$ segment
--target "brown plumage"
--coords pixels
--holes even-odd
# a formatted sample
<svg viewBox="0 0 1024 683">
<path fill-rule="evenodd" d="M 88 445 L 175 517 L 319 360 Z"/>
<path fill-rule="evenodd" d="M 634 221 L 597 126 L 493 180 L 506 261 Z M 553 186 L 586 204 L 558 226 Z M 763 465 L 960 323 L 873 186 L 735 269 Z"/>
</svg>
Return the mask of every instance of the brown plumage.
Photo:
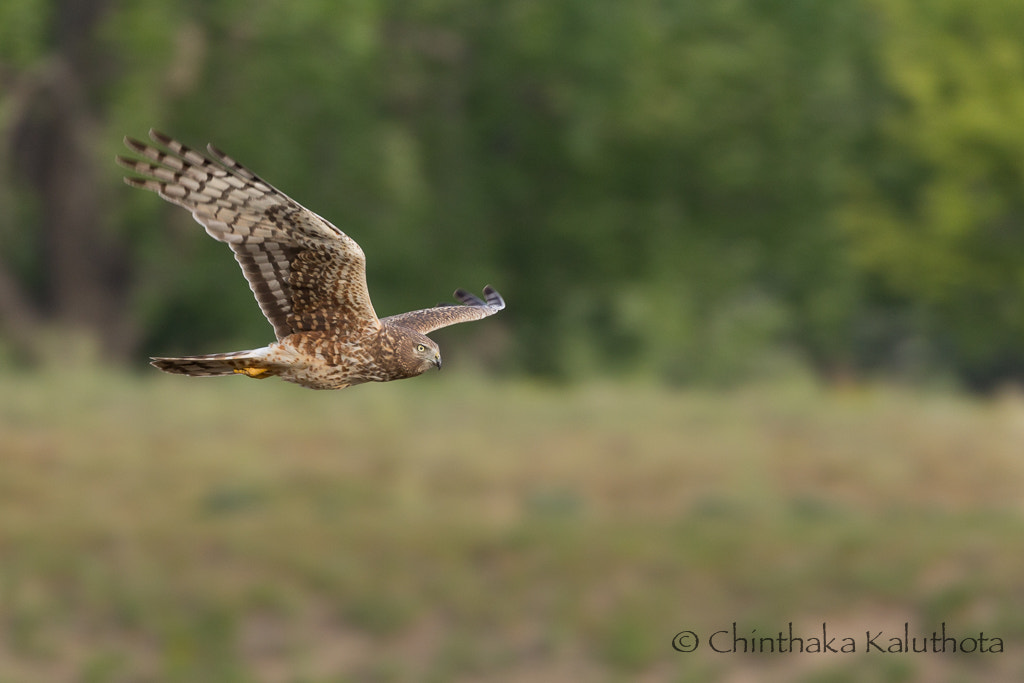
<svg viewBox="0 0 1024 683">
<path fill-rule="evenodd" d="M 331 223 L 292 200 L 213 146 L 208 146 L 211 159 L 152 129 L 149 137 L 166 150 L 126 137 L 125 144 L 146 160 L 117 157 L 118 163 L 141 176 L 124 178 L 127 184 L 155 192 L 166 200 L 189 210 L 210 236 L 229 245 L 241 267 L 261 309 L 273 327 L 277 341 L 255 350 L 177 358 L 152 358 L 152 365 L 166 372 L 196 376 L 239 374 L 260 378 L 272 376 L 315 389 L 338 389 L 371 381 L 388 381 L 416 376 L 433 367 L 441 368 L 441 357 L 436 343 L 424 335 L 439 328 L 488 316 L 505 308 L 503 299 L 492 287 L 484 287 L 485 301 L 460 289 L 454 293 L 461 305 L 449 304 L 378 319 L 370 300 L 365 277 L 365 257 L 359 245 Z"/>
</svg>

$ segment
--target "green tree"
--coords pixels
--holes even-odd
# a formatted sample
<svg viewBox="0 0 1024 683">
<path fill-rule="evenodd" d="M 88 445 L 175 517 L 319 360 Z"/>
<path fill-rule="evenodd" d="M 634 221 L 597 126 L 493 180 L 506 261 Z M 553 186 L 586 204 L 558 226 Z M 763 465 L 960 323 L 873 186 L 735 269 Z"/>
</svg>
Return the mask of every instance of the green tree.
<svg viewBox="0 0 1024 683">
<path fill-rule="evenodd" d="M 1021 132 L 1022 10 L 1005 0 L 978 7 L 964 0 L 662 2 L 658 0 L 518 0 L 514 2 L 359 0 L 139 2 L 28 0 L 0 8 L 0 189 L 7 209 L 0 225 L 0 321 L 6 336 L 31 349 L 32 329 L 53 325 L 91 329 L 117 354 L 208 350 L 264 340 L 269 329 L 223 246 L 203 237 L 186 213 L 119 185 L 120 138 L 157 126 L 194 145 L 213 142 L 355 237 L 369 256 L 368 279 L 381 315 L 436 302 L 454 286 L 497 285 L 511 304 L 500 320 L 444 339 L 501 359 L 507 369 L 567 377 L 596 372 L 641 373 L 674 381 L 734 381 L 802 362 L 828 373 L 897 365 L 910 348 L 923 365 L 982 377 L 1024 368 L 1015 343 L 1021 329 Z"/>
<path fill-rule="evenodd" d="M 957 0 L 903 0 L 875 4 L 882 28 L 879 52 L 888 92 L 888 104 L 880 121 L 870 163 L 853 187 L 843 218 L 854 240 L 856 263 L 879 282 L 879 297 L 905 311 L 918 335 L 927 340 L 920 346 L 937 362 L 959 370 L 971 380 L 982 382 L 1024 370 L 1020 341 L 1024 332 L 1024 204 L 1024 74 L 1024 5 L 1006 0 L 979 5 Z"/>
</svg>

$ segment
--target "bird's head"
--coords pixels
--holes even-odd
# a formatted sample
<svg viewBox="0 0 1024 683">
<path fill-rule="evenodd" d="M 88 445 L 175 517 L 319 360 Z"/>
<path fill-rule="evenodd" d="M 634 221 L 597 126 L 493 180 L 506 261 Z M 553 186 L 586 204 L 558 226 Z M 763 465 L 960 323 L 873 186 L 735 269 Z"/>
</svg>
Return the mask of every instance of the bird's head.
<svg viewBox="0 0 1024 683">
<path fill-rule="evenodd" d="M 406 366 L 411 370 L 413 375 L 419 375 L 435 366 L 439 371 L 442 365 L 440 351 L 437 343 L 423 334 L 416 332 L 412 332 L 401 342 L 403 346 L 399 351 Z"/>
</svg>

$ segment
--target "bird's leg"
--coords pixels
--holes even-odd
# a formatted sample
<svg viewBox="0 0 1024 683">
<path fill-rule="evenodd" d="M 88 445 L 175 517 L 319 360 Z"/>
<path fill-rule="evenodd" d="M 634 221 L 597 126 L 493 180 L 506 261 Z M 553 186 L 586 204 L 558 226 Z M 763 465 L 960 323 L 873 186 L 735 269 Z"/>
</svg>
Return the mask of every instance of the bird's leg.
<svg viewBox="0 0 1024 683">
<path fill-rule="evenodd" d="M 232 371 L 236 374 L 243 374 L 249 377 L 260 379 L 264 379 L 270 376 L 268 373 L 268 368 L 262 367 L 248 367 L 244 368 L 237 368 Z"/>
</svg>

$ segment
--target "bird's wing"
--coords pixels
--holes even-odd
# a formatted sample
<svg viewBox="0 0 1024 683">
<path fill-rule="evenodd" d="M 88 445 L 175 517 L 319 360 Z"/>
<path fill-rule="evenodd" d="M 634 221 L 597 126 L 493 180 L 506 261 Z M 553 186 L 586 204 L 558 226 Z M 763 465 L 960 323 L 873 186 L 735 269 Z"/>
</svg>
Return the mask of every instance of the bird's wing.
<svg viewBox="0 0 1024 683">
<path fill-rule="evenodd" d="M 125 177 L 126 184 L 155 192 L 166 200 L 189 210 L 211 237 L 229 244 L 264 314 L 271 324 L 278 339 L 299 331 L 335 329 L 342 336 L 372 332 L 380 327 L 366 287 L 364 252 L 355 241 L 325 219 L 308 210 L 211 145 L 208 157 L 152 129 L 149 137 L 167 150 L 125 137 L 125 145 L 147 160 L 117 157 L 117 162 L 142 177 Z"/>
<path fill-rule="evenodd" d="M 425 334 L 437 329 L 456 324 L 480 319 L 492 315 L 505 308 L 505 302 L 499 293 L 489 286 L 483 289 L 486 300 L 482 300 L 472 294 L 460 289 L 455 291 L 454 295 L 462 304 L 444 304 L 431 308 L 408 312 L 380 319 L 382 324 L 409 328 Z"/>
</svg>

